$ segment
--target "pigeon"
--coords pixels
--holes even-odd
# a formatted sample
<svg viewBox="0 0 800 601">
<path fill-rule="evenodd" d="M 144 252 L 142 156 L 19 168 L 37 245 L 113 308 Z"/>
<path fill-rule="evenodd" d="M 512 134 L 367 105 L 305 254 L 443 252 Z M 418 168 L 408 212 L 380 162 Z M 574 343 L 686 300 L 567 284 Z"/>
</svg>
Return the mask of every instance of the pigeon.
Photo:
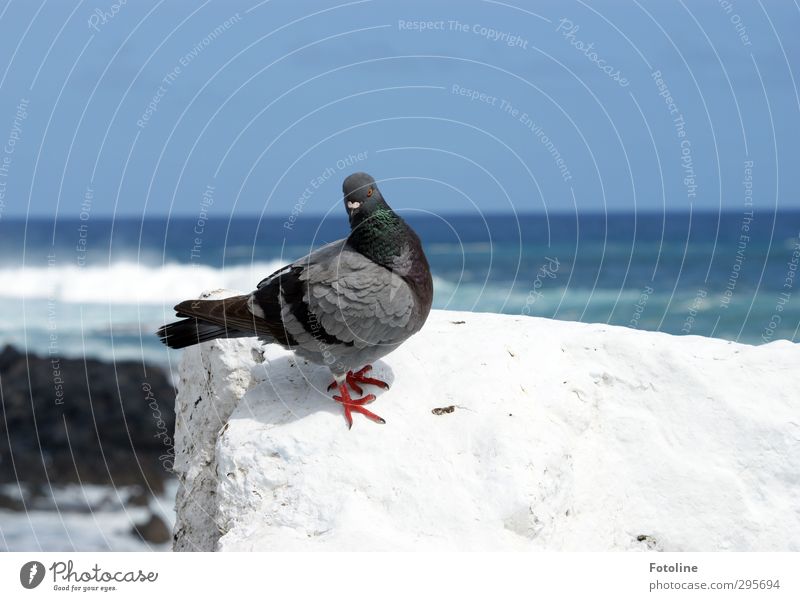
<svg viewBox="0 0 800 601">
<path fill-rule="evenodd" d="M 387 203 L 373 178 L 366 172 L 350 174 L 343 182 L 344 205 L 349 218 L 350 232 L 346 238 L 327 244 L 263 279 L 251 293 L 218 300 L 186 300 L 175 306 L 176 316 L 184 319 L 162 326 L 156 334 L 167 346 L 178 349 L 219 338 L 257 337 L 264 342 L 278 344 L 312 363 L 328 366 L 334 378 L 328 390 L 337 388 L 339 393 L 332 398 L 342 404 L 348 428 L 353 426 L 352 412 L 359 413 L 378 423 L 386 421 L 363 406 L 375 400 L 374 394 L 363 395 L 362 385 L 372 385 L 388 389 L 387 383 L 367 375 L 375 361 L 391 352 L 423 327 L 431 309 L 433 288 L 431 272 L 418 235 Z M 360 397 L 353 398 L 348 387 Z"/>
</svg>

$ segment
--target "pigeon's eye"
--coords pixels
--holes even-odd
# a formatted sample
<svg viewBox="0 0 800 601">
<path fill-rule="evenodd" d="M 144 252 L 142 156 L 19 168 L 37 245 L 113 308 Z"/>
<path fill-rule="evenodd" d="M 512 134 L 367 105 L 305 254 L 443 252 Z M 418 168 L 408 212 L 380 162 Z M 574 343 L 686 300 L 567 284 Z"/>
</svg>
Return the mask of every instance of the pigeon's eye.
<svg viewBox="0 0 800 601">
<path fill-rule="evenodd" d="M 367 197 L 371 197 L 372 193 L 373 193 L 373 189 L 371 188 L 369 188 L 367 192 Z"/>
</svg>

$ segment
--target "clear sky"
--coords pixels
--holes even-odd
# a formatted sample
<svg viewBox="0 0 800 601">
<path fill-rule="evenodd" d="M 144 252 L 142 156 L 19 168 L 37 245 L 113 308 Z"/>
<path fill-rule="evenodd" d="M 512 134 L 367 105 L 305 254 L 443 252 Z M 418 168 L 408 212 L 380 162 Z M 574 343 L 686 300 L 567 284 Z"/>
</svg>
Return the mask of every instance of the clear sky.
<svg viewBox="0 0 800 601">
<path fill-rule="evenodd" d="M 83 210 L 95 215 L 264 215 L 317 214 L 340 209 L 341 180 L 353 170 L 373 173 L 393 206 L 433 212 L 709 209 L 798 208 L 800 10 L 795 2 L 758 0 L 545 2 L 460 0 L 456 2 L 367 0 L 346 2 L 97 0 L 46 2 L 1 0 L 0 17 L 0 219 L 31 214 L 78 218 Z"/>
</svg>

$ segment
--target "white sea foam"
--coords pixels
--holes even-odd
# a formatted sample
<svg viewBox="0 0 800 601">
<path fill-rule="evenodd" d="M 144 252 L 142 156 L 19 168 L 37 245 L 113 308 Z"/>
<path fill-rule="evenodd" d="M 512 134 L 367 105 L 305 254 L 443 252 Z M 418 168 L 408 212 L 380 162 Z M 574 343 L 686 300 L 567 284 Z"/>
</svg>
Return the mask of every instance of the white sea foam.
<svg viewBox="0 0 800 601">
<path fill-rule="evenodd" d="M 17 267 L 0 267 L 0 297 L 12 298 L 45 299 L 74 303 L 153 304 L 172 303 L 194 297 L 206 290 L 220 288 L 247 291 L 252 290 L 260 280 L 282 266 L 282 261 L 271 261 L 244 265 L 216 268 L 208 266 L 176 263 L 155 266 L 133 263 L 121 263 L 104 266 Z"/>
</svg>

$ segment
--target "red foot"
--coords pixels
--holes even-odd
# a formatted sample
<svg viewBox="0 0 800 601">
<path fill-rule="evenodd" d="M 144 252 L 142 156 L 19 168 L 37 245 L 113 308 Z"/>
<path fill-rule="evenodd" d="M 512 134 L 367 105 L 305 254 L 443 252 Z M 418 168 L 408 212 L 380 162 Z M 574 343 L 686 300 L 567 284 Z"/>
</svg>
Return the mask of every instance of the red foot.
<svg viewBox="0 0 800 601">
<path fill-rule="evenodd" d="M 381 424 L 385 423 L 384 419 L 368 410 L 363 405 L 375 400 L 375 395 L 369 394 L 361 398 L 356 399 L 352 399 L 348 390 L 346 382 L 342 382 L 339 386 L 339 396 L 333 396 L 334 400 L 340 402 L 343 406 L 348 427 L 352 427 L 353 421 L 351 412 L 354 411 L 361 414 L 374 421 Z"/>
<path fill-rule="evenodd" d="M 369 394 L 361 398 L 356 399 L 352 399 L 347 388 L 348 384 L 358 395 L 364 394 L 360 384 L 369 384 L 388 389 L 389 385 L 385 382 L 377 379 L 366 377 L 364 374 L 372 369 L 372 365 L 367 365 L 356 372 L 349 371 L 346 376 L 345 380 L 339 384 L 335 381 L 329 385 L 328 391 L 338 386 L 340 396 L 333 396 L 334 400 L 342 403 L 349 429 L 353 422 L 351 412 L 355 411 L 378 423 L 384 424 L 385 420 L 377 415 L 367 410 L 363 405 L 375 400 L 375 395 Z"/>
<path fill-rule="evenodd" d="M 359 384 L 366 384 L 375 385 L 385 389 L 389 389 L 389 384 L 383 381 L 373 378 L 367 377 L 363 375 L 372 369 L 372 365 L 367 365 L 356 372 L 349 371 L 346 376 L 346 381 L 350 388 L 358 394 L 363 394 L 363 390 Z M 337 386 L 336 380 L 328 386 L 328 390 L 331 390 Z"/>
</svg>

